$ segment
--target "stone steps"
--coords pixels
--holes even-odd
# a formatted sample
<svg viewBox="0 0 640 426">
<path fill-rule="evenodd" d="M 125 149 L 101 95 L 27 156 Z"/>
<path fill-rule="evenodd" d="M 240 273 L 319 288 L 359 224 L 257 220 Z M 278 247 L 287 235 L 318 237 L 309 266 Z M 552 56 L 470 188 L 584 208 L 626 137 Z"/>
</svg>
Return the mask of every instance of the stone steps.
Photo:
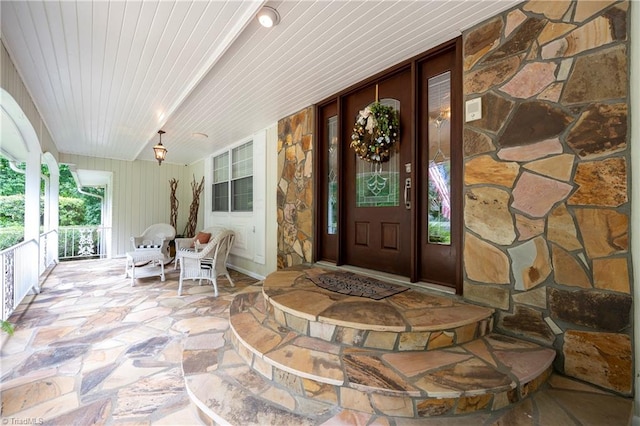
<svg viewBox="0 0 640 426">
<path fill-rule="evenodd" d="M 238 352 L 252 368 L 268 380 L 273 380 L 275 372 L 309 380 L 315 383 L 313 387 L 322 388 L 334 396 L 341 407 L 360 407 L 390 416 L 419 418 L 435 414 L 464 414 L 470 411 L 492 411 L 522 399 L 547 379 L 555 355 L 554 351 L 536 344 L 497 334 L 490 334 L 455 347 L 430 350 L 399 351 L 362 348 L 331 343 L 318 338 L 302 336 L 283 327 L 266 315 L 262 294 L 242 294 L 235 298 L 230 311 L 231 339 Z"/>
<path fill-rule="evenodd" d="M 304 270 L 288 270 L 275 272 L 264 280 L 263 293 L 270 306 L 273 320 L 282 326 L 301 334 L 339 344 L 360 347 L 401 351 L 429 350 L 458 345 L 488 334 L 493 328 L 493 310 L 459 301 L 455 296 L 447 297 L 411 289 L 381 300 L 374 300 L 361 297 L 346 296 L 317 287 L 307 276 L 320 274 L 321 268 L 313 268 Z"/>
<path fill-rule="evenodd" d="M 545 383 L 551 372 L 555 351 L 529 342 L 491 332 L 491 310 L 466 304 L 454 298 L 405 292 L 377 301 L 363 301 L 361 297 L 345 296 L 308 286 L 303 269 L 276 272 L 266 279 L 262 291 L 237 294 L 231 303 L 225 349 L 217 352 L 216 365 L 190 375 L 188 364 L 185 370 L 185 379 L 193 400 L 206 416 L 218 423 L 271 424 L 376 423 L 377 419 L 391 425 L 403 419 L 417 421 L 430 417 L 472 418 L 489 415 L 522 400 Z M 439 309 L 442 316 L 434 316 L 427 312 Z M 397 322 L 384 323 L 396 317 Z M 425 312 L 424 302 L 430 305 Z"/>
<path fill-rule="evenodd" d="M 227 343 L 224 347 L 213 350 L 185 351 L 183 355 L 183 372 L 186 388 L 191 400 L 198 409 L 205 424 L 227 424 L 249 426 L 278 425 L 292 425 L 307 426 L 323 424 L 344 411 L 330 398 L 323 398 L 322 387 L 316 392 L 309 390 L 309 382 L 302 383 L 302 379 L 288 376 L 286 373 L 273 370 L 273 380 L 268 380 L 247 364 L 231 344 L 231 331 L 226 336 Z M 307 392 L 315 393 L 308 397 Z"/>
</svg>

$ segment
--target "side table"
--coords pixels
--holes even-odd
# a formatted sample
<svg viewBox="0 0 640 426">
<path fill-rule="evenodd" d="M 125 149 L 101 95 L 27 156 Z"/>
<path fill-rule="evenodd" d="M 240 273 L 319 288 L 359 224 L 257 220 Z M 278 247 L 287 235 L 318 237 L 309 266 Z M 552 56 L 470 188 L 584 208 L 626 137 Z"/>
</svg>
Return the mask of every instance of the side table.
<svg viewBox="0 0 640 426">
<path fill-rule="evenodd" d="M 161 276 L 161 281 L 165 282 L 164 261 L 164 256 L 162 252 L 158 250 L 137 250 L 126 253 L 125 277 L 131 277 L 131 286 L 134 286 L 136 278 L 143 278 L 153 276 Z M 142 262 L 150 262 L 152 265 L 136 266 L 136 263 L 140 263 Z"/>
</svg>

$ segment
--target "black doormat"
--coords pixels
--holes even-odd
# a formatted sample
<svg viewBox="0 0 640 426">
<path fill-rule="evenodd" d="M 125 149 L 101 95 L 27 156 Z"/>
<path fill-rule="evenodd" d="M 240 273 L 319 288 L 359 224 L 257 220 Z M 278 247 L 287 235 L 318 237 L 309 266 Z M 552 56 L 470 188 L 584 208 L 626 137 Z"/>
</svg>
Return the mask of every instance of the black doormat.
<svg viewBox="0 0 640 426">
<path fill-rule="evenodd" d="M 385 282 L 372 278 L 350 272 L 337 271 L 335 272 L 329 272 L 321 274 L 307 274 L 308 278 L 318 286 L 324 289 L 348 295 L 364 297 L 379 300 L 402 292 L 409 289 L 406 287 Z"/>
</svg>

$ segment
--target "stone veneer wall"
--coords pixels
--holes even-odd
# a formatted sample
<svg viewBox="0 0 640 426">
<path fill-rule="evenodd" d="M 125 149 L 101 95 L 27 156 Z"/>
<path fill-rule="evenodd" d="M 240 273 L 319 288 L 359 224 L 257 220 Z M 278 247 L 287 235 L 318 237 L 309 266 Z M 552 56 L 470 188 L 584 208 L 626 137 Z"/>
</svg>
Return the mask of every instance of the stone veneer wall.
<svg viewBox="0 0 640 426">
<path fill-rule="evenodd" d="M 627 169 L 631 165 L 627 123 L 628 101 L 628 2 L 582 1 L 529 1 L 464 33 L 464 99 L 482 98 L 483 119 L 465 124 L 464 133 L 464 274 L 464 298 L 498 308 L 497 329 L 557 348 L 556 369 L 578 379 L 627 395 L 632 394 L 633 370 L 631 339 L 631 289 L 629 239 L 630 206 Z"/>
<path fill-rule="evenodd" d="M 277 268 L 281 269 L 313 260 L 313 203 L 314 198 L 313 175 L 313 132 L 314 126 L 313 107 L 309 107 L 301 111 L 283 119 L 278 122 L 278 172 L 277 205 L 278 241 Z"/>
</svg>

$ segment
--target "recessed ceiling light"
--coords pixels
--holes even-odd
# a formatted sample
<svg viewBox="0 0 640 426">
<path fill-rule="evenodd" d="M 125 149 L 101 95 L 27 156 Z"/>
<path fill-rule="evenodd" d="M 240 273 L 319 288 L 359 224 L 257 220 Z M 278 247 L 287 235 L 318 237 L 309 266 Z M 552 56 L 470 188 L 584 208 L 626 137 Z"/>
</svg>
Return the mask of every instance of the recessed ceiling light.
<svg viewBox="0 0 640 426">
<path fill-rule="evenodd" d="M 257 16 L 260 23 L 263 27 L 270 28 L 278 24 L 280 20 L 280 16 L 276 10 L 268 6 L 264 6 L 260 11 Z"/>
<path fill-rule="evenodd" d="M 204 133 L 199 132 L 195 132 L 191 134 L 194 139 L 203 139 L 208 138 L 208 135 Z"/>
</svg>

